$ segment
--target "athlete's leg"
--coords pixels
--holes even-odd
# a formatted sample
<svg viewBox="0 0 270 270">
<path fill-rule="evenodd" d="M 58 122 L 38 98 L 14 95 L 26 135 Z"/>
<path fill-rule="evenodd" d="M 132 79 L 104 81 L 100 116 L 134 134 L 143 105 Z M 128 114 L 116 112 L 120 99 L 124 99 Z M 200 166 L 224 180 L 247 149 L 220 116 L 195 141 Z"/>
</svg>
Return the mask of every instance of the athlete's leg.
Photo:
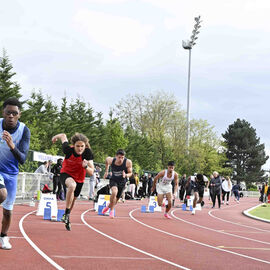
<svg viewBox="0 0 270 270">
<path fill-rule="evenodd" d="M 7 196 L 7 192 L 6 187 L 5 189 L 4 187 L 0 189 L 0 205 L 4 200 L 5 202 L 5 200 Z"/>
<path fill-rule="evenodd" d="M 167 214 L 170 210 L 172 206 L 172 193 L 166 193 L 166 197 L 168 202 L 168 205 L 166 207 L 166 212 Z"/>
<path fill-rule="evenodd" d="M 164 195 L 165 194 L 160 194 L 158 193 L 157 197 L 157 201 L 159 206 L 162 206 Z"/>
<path fill-rule="evenodd" d="M 76 183 L 73 178 L 69 177 L 68 177 L 65 182 L 67 188 L 66 203 L 66 207 L 67 209 L 71 209 L 71 207 L 73 203 L 74 196 L 74 192 L 76 188 Z"/>
<path fill-rule="evenodd" d="M 110 210 L 112 211 L 117 203 L 118 199 L 117 197 L 118 191 L 118 187 L 116 186 L 115 186 L 111 187 L 110 205 L 109 203 L 108 208 L 112 209 Z"/>
<path fill-rule="evenodd" d="M 193 208 L 196 208 L 196 206 L 199 196 L 198 192 L 196 192 L 198 191 L 194 192 L 194 197 L 193 204 Z"/>
</svg>

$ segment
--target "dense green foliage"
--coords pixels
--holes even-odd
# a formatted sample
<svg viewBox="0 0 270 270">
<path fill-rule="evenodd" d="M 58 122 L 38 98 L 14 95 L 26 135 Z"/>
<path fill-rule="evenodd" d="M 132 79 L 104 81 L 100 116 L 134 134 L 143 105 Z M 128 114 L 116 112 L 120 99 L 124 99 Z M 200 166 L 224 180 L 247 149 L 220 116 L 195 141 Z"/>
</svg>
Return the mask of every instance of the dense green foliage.
<svg viewBox="0 0 270 270">
<path fill-rule="evenodd" d="M 233 179 L 238 182 L 245 181 L 246 183 L 257 182 L 261 182 L 266 180 L 264 176 L 264 172 L 261 168 L 265 163 L 268 158 L 265 153 L 264 144 L 260 144 L 260 140 L 261 139 L 257 138 L 256 131 L 246 120 L 237 119 L 233 124 L 229 126 L 226 132 L 222 135 L 224 138 L 227 145 L 227 150 L 226 154 L 229 161 L 229 165 L 234 171 Z"/>
</svg>

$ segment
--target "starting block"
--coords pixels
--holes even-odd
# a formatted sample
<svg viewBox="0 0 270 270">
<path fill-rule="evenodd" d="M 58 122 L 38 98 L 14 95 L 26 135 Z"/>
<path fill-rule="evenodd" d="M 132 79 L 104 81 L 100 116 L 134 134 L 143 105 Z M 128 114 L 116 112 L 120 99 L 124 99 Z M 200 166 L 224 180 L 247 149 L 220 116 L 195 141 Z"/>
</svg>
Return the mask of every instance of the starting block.
<svg viewBox="0 0 270 270">
<path fill-rule="evenodd" d="M 184 204 L 182 206 L 182 210 L 185 211 L 192 211 L 193 209 L 192 205 L 186 206 L 188 205 Z"/>
<path fill-rule="evenodd" d="M 154 213 L 154 206 L 149 206 L 147 209 L 146 205 L 142 205 L 141 208 L 141 212 L 144 213 Z"/>
<path fill-rule="evenodd" d="M 51 216 L 51 208 L 44 208 L 44 215 L 43 219 L 45 220 L 60 221 L 61 221 L 61 219 L 63 216 L 65 212 L 65 210 L 61 210 L 59 209 L 57 213 L 57 218 L 55 219 L 54 220 Z"/>
<path fill-rule="evenodd" d="M 110 208 L 109 211 L 104 214 L 102 214 L 102 211 L 104 207 L 103 205 L 99 205 L 98 208 L 98 215 L 104 215 L 102 216 L 110 215 L 108 214 L 112 211 L 111 210 Z M 115 216 L 115 209 L 113 210 L 114 214 L 114 218 Z"/>
</svg>

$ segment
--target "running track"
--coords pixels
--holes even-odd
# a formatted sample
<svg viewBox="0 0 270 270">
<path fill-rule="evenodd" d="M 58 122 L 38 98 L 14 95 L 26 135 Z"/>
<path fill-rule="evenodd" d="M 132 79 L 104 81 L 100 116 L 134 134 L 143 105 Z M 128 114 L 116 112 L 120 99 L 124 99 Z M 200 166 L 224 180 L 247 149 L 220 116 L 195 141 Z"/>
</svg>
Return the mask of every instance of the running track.
<svg viewBox="0 0 270 270">
<path fill-rule="evenodd" d="M 154 270 L 165 269 L 257 269 L 270 269 L 270 224 L 248 218 L 241 213 L 244 210 L 258 204 L 258 199 L 244 198 L 239 205 L 232 200 L 230 206 L 224 206 L 220 209 L 212 210 L 207 198 L 206 204 L 202 211 L 197 211 L 194 217 L 187 211 L 183 211 L 179 208 L 173 208 L 172 212 L 173 220 L 166 220 L 161 213 L 140 213 L 141 204 L 147 204 L 148 200 L 140 201 L 128 201 L 117 205 L 115 220 L 105 216 L 99 216 L 91 210 L 93 205 L 87 201 L 78 201 L 71 215 L 72 232 L 66 231 L 63 223 L 46 221 L 35 215 L 35 208 L 24 205 L 16 205 L 14 209 L 13 222 L 9 234 L 14 249 L 8 251 L 0 249 L 0 261 L 1 269 L 100 269 L 119 269 Z M 65 204 L 61 203 L 59 208 L 63 209 Z"/>
</svg>

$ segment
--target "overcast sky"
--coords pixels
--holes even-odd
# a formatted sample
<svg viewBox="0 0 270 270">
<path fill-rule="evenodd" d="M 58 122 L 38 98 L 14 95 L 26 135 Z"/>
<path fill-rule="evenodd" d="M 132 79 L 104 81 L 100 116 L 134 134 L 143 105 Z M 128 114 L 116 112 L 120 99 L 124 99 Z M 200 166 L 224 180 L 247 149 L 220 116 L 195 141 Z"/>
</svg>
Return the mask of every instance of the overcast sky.
<svg viewBox="0 0 270 270">
<path fill-rule="evenodd" d="M 174 94 L 182 108 L 186 109 L 187 87 L 188 52 L 181 47 L 182 40 L 189 38 L 193 29 L 195 16 L 201 15 L 203 21 L 198 40 L 192 51 L 191 84 L 191 118 L 205 119 L 212 125 L 219 136 L 238 118 L 247 120 L 257 130 L 257 134 L 265 144 L 268 155 L 270 152 L 270 126 L 268 114 L 270 97 L 269 69 L 270 63 L 270 29 L 269 25 L 270 1 L 266 0 L 195 0 L 186 1 L 178 0 L 50 0 L 45 1 L 27 0 L 2 1 L 0 8 L 0 47 L 6 49 L 17 75 L 16 79 L 21 85 L 24 98 L 28 98 L 32 90 L 40 90 L 60 103 L 60 99 L 66 94 L 70 98 L 83 97 L 85 102 L 89 102 L 96 112 L 103 112 L 106 119 L 110 107 L 128 94 L 142 93 L 147 94 L 160 89 Z M 270 161 L 266 166 L 270 169 Z"/>
</svg>

